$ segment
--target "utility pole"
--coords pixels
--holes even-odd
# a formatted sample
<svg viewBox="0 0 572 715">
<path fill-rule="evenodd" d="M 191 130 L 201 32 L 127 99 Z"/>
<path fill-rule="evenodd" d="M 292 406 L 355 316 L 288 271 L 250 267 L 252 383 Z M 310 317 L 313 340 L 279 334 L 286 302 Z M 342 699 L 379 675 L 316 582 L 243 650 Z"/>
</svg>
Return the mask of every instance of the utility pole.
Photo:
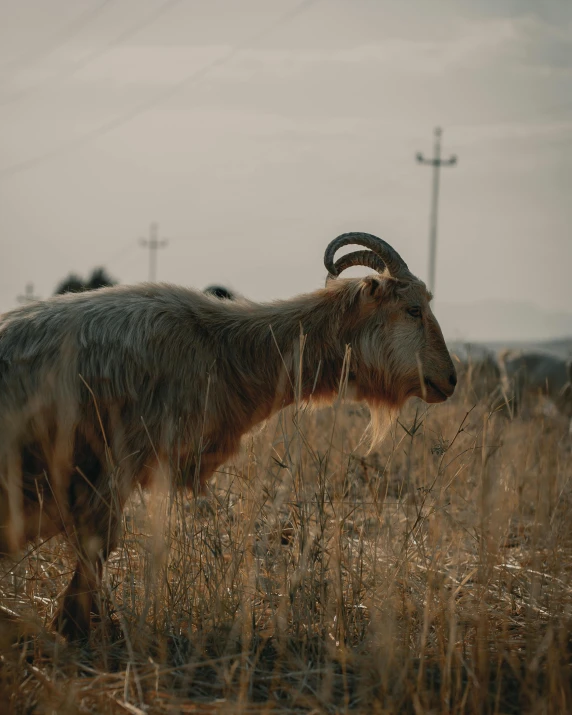
<svg viewBox="0 0 572 715">
<path fill-rule="evenodd" d="M 24 304 L 36 301 L 37 300 L 41 300 L 39 296 L 34 295 L 34 287 L 33 283 L 27 283 L 25 289 L 25 293 L 17 296 L 18 303 Z"/>
<path fill-rule="evenodd" d="M 438 126 L 434 131 L 434 154 L 433 158 L 425 159 L 422 153 L 418 152 L 416 156 L 417 161 L 422 164 L 433 166 L 433 178 L 429 244 L 429 255 L 428 288 L 433 294 L 435 290 L 436 259 L 437 237 L 438 209 L 439 187 L 440 170 L 441 166 L 455 166 L 457 162 L 457 155 L 451 155 L 449 159 L 443 160 L 441 157 L 441 143 L 442 129 Z"/>
<path fill-rule="evenodd" d="M 168 241 L 165 239 L 158 240 L 158 224 L 154 222 L 150 225 L 149 239 L 140 239 L 140 245 L 149 249 L 149 276 L 148 280 L 155 283 L 157 270 L 157 249 L 166 247 Z"/>
</svg>

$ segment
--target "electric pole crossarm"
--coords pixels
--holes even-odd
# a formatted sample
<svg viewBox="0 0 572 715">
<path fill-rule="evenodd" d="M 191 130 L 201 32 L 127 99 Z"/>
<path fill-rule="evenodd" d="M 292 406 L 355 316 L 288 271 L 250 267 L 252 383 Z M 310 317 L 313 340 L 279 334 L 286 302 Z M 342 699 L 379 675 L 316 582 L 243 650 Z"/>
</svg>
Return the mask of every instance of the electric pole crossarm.
<svg viewBox="0 0 572 715">
<path fill-rule="evenodd" d="M 166 247 L 168 244 L 168 239 L 158 239 L 158 224 L 152 223 L 150 227 L 149 239 L 141 238 L 139 241 L 140 245 L 149 249 L 149 276 L 148 280 L 155 283 L 157 270 L 157 249 Z"/>
<path fill-rule="evenodd" d="M 34 287 L 33 283 L 27 283 L 25 289 L 25 293 L 17 296 L 17 299 L 20 304 L 24 304 L 40 300 L 40 297 L 34 294 Z"/>
<path fill-rule="evenodd" d="M 418 163 L 425 165 L 436 166 L 453 166 L 457 164 L 457 159 L 456 155 L 452 155 L 449 159 L 445 160 L 439 159 L 440 160 L 430 159 L 425 159 L 422 154 L 417 154 L 417 159 Z"/>
</svg>

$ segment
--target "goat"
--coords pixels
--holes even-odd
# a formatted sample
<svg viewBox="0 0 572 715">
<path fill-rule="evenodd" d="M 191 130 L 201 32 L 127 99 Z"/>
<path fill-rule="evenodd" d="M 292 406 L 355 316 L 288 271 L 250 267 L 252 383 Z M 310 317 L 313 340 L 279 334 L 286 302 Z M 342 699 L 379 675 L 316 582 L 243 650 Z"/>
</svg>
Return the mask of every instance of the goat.
<svg viewBox="0 0 572 715">
<path fill-rule="evenodd" d="M 69 639 L 86 638 L 103 563 L 118 542 L 121 511 L 135 485 L 147 486 L 156 474 L 168 473 L 174 485 L 201 490 L 214 471 L 238 449 L 242 435 L 295 399 L 331 401 L 338 395 L 343 372 L 351 399 L 367 401 L 372 409 L 396 409 L 414 395 L 430 403 L 444 402 L 455 391 L 456 373 L 439 326 L 430 308 L 431 295 L 393 248 L 372 234 L 345 233 L 330 243 L 323 258 L 329 275 L 325 287 L 309 294 L 267 304 L 218 300 L 179 286 L 150 284 L 104 288 L 96 291 L 59 296 L 17 308 L 0 317 L 0 555 L 15 556 L 28 540 L 64 533 L 77 552 L 76 570 L 56 613 L 53 626 Z M 352 265 L 368 266 L 377 272 L 364 278 L 336 279 L 341 272 Z M 366 247 L 333 261 L 337 250 L 350 243 Z"/>
<path fill-rule="evenodd" d="M 520 352 L 506 350 L 499 353 L 499 361 L 504 389 L 513 414 L 519 411 L 532 399 L 542 395 L 552 402 L 559 412 L 568 417 L 572 417 L 572 363 L 546 353 Z"/>
</svg>

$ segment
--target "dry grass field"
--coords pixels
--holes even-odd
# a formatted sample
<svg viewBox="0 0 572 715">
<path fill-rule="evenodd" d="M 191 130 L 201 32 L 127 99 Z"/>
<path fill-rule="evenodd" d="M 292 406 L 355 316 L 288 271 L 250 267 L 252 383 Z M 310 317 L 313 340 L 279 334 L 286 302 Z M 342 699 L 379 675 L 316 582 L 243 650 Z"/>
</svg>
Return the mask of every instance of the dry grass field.
<svg viewBox="0 0 572 715">
<path fill-rule="evenodd" d="M 567 421 L 539 405 L 513 420 L 473 402 L 462 381 L 452 401 L 432 408 L 417 400 L 404 410 L 381 446 L 370 454 L 360 438 L 367 422 L 367 409 L 346 402 L 322 411 L 289 408 L 244 442 L 241 454 L 212 480 L 208 499 L 198 501 L 178 492 L 136 492 L 124 516 L 124 539 L 105 569 L 101 622 L 95 623 L 89 646 L 67 645 L 45 627 L 55 610 L 55 599 L 70 578 L 74 558 L 58 538 L 31 548 L 19 564 L 3 564 L 0 587 L 3 605 L 21 617 L 16 623 L 3 620 L 0 671 L 1 713 L 415 713 L 572 713 L 572 446 Z"/>
</svg>

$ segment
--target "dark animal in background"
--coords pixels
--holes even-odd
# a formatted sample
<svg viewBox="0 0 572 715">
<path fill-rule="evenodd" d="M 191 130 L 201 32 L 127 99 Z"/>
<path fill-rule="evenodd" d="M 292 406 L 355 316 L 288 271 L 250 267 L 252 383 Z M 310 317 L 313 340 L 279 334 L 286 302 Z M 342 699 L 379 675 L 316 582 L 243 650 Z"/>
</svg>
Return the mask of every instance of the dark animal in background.
<svg viewBox="0 0 572 715">
<path fill-rule="evenodd" d="M 136 484 L 147 485 L 158 475 L 169 477 L 171 484 L 200 490 L 216 469 L 238 450 L 241 436 L 266 418 L 299 399 L 333 401 L 343 384 L 350 399 L 367 401 L 376 428 L 376 417 L 401 406 L 409 397 L 418 396 L 431 403 L 444 402 L 455 390 L 456 372 L 430 304 L 431 294 L 390 245 L 370 234 L 350 233 L 331 241 L 323 257 L 330 277 L 323 289 L 287 300 L 264 304 L 214 299 L 202 293 L 170 285 L 121 286 L 60 296 L 26 305 L 0 316 L 0 554 L 15 556 L 28 540 L 64 533 L 77 553 L 76 569 L 55 617 L 54 626 L 71 639 L 87 636 L 103 562 L 118 543 L 123 506 Z M 340 272 L 353 265 L 368 266 L 377 272 L 364 278 L 337 279 Z M 333 260 L 338 249 L 350 243 L 366 247 Z"/>
<path fill-rule="evenodd" d="M 221 299 L 228 300 L 234 300 L 236 296 L 231 290 L 219 285 L 211 285 L 204 289 L 205 294 L 214 296 Z"/>
<path fill-rule="evenodd" d="M 85 280 L 73 273 L 71 273 L 59 284 L 54 292 L 54 295 L 60 295 L 68 293 L 75 293 L 94 290 L 104 287 L 111 287 L 118 283 L 111 277 L 107 273 L 104 267 L 100 267 L 93 270 L 89 278 Z"/>
<path fill-rule="evenodd" d="M 525 406 L 537 403 L 539 397 L 547 398 L 558 410 L 563 415 L 572 418 L 572 363 L 547 353 L 511 351 L 507 350 L 499 353 L 499 362 L 502 378 L 503 387 L 508 403 L 513 414 L 520 412 Z"/>
</svg>

